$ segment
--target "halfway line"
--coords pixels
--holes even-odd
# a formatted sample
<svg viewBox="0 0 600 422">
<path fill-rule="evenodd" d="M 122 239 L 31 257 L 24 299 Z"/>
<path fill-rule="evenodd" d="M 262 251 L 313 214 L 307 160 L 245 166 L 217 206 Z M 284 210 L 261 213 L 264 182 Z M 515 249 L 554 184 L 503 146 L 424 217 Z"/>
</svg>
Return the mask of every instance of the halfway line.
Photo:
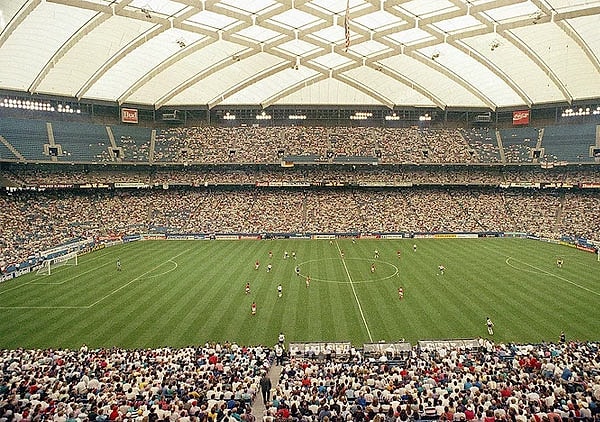
<svg viewBox="0 0 600 422">
<path fill-rule="evenodd" d="M 373 339 L 369 328 L 366 321 L 361 305 L 354 287 L 354 283 L 353 282 L 346 264 L 344 259 L 341 254 L 341 250 L 336 239 L 336 246 L 340 255 L 346 273 L 357 304 L 359 309 L 360 314 L 367 332 L 370 341 L 372 344 Z"/>
</svg>

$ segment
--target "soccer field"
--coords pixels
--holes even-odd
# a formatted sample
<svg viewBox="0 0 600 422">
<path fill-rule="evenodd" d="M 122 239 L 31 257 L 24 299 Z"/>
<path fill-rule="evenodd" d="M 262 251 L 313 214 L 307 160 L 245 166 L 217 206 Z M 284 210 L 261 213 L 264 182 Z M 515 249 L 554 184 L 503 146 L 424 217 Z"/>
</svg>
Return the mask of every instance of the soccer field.
<svg viewBox="0 0 600 422">
<path fill-rule="evenodd" d="M 487 335 L 485 320 L 489 315 L 495 324 L 494 340 L 505 342 L 557 341 L 562 329 L 569 339 L 600 340 L 600 265 L 595 255 L 559 245 L 524 239 L 448 239 L 341 240 L 154 241 L 136 242 L 100 250 L 79 257 L 79 265 L 59 267 L 49 276 L 31 274 L 0 284 L 0 348 L 75 348 L 80 346 L 137 348 L 192 345 L 212 341 L 232 341 L 247 345 L 274 345 L 281 330 L 289 341 L 350 341 L 358 347 L 367 342 L 430 339 L 471 338 Z M 257 302 L 257 315 L 251 315 L 251 302 Z M 558 256 L 564 259 L 563 269 L 556 266 Z M 404 288 L 404 299 L 399 300 L 398 287 Z M 442 276 L 437 270 L 440 264 L 447 268 Z M 282 296 L 278 298 L 277 285 L 282 284 Z M 250 294 L 245 293 L 245 283 L 250 282 Z M 121 272 L 115 267 L 118 258 L 122 264 Z M 306 287 L 305 276 L 310 276 L 310 287 Z"/>
</svg>

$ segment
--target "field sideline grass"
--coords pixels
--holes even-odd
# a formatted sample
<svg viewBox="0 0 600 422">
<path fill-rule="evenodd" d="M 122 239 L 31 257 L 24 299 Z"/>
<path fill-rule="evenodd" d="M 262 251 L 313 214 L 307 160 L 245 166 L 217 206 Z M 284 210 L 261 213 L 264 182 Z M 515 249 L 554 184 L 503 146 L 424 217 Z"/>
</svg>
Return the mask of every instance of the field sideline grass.
<svg viewBox="0 0 600 422">
<path fill-rule="evenodd" d="M 207 341 L 235 341 L 243 345 L 274 345 L 281 330 L 289 341 L 349 341 L 358 346 L 371 341 L 396 341 L 403 338 L 414 344 L 419 339 L 473 338 L 486 335 L 485 318 L 490 315 L 495 324 L 494 341 L 511 342 L 557 341 L 562 329 L 569 339 L 600 341 L 600 265 L 595 255 L 563 246 L 523 239 L 452 239 L 360 240 L 340 239 L 330 244 L 329 240 L 159 241 L 137 242 L 104 249 L 80 257 L 78 267 L 59 267 L 49 276 L 28 275 L 0 284 L 0 348 L 75 348 L 85 343 L 92 347 L 113 347 L 138 348 L 202 344 Z M 283 258 L 285 250 L 297 253 L 297 260 Z M 251 301 L 257 302 L 258 315 L 250 316 Z M 404 286 L 405 300 L 398 300 L 397 288 Z M 557 256 L 563 256 L 565 264 L 562 269 L 556 267 Z M 437 275 L 439 263 L 446 267 L 445 275 Z M 247 280 L 252 286 L 248 296 L 243 290 Z M 121 259 L 123 271 L 116 271 L 116 259 Z M 278 297 L 277 286 L 281 282 L 284 296 Z M 312 280 L 308 289 L 304 282 L 307 274 Z M 267 262 L 274 264 L 271 273 L 266 272 Z M 294 274 L 295 265 L 300 267 L 301 277 Z M 254 270 L 255 260 L 260 260 L 260 270 Z M 371 274 L 370 267 L 374 262 L 377 271 Z M 374 249 L 379 250 L 380 258 L 374 258 Z"/>
</svg>

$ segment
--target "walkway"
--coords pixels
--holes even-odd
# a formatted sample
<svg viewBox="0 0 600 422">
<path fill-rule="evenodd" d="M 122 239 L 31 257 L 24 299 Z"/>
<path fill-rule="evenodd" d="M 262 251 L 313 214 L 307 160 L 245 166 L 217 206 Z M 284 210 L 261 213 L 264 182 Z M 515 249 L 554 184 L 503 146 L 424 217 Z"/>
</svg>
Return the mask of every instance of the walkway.
<svg viewBox="0 0 600 422">
<path fill-rule="evenodd" d="M 264 412 L 266 408 L 263 402 L 262 397 L 262 393 L 260 387 L 252 406 L 252 413 L 256 418 L 257 421 L 262 421 L 262 417 L 264 416 Z M 272 365 L 269 370 L 267 374 L 271 381 L 272 387 L 272 391 L 277 387 L 282 369 L 282 367 L 278 365 Z M 271 398 L 274 396 L 271 392 Z"/>
</svg>

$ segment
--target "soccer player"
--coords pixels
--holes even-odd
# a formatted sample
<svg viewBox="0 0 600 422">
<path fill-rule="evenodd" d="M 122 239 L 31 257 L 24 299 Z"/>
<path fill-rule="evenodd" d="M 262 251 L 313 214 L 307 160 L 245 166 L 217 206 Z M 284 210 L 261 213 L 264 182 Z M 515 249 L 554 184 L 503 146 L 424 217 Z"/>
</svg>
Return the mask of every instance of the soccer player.
<svg viewBox="0 0 600 422">
<path fill-rule="evenodd" d="M 277 288 L 278 294 L 279 299 L 281 296 L 282 298 L 282 285 L 280 284 L 279 283 Z"/>
<path fill-rule="evenodd" d="M 398 295 L 400 300 L 402 300 L 404 296 L 403 287 L 399 287 L 398 290 Z"/>
<path fill-rule="evenodd" d="M 283 332 L 280 332 L 278 336 L 278 342 L 282 347 L 285 341 L 285 336 Z"/>
<path fill-rule="evenodd" d="M 397 257 L 400 258 L 401 256 L 401 250 L 397 250 Z"/>
<path fill-rule="evenodd" d="M 413 251 L 416 252 L 417 250 L 417 245 L 415 244 L 413 244 Z"/>
<path fill-rule="evenodd" d="M 306 285 L 307 289 L 310 285 L 310 276 L 307 276 L 305 280 Z"/>
<path fill-rule="evenodd" d="M 286 251 L 288 250 L 284 251 L 284 259 L 288 259 L 289 257 L 288 251 Z"/>
<path fill-rule="evenodd" d="M 267 270 L 265 270 L 269 273 L 270 272 L 272 268 L 272 264 L 270 262 L 267 266 Z"/>
<path fill-rule="evenodd" d="M 245 291 L 246 295 L 250 294 L 250 284 L 248 281 L 245 286 Z"/>
<path fill-rule="evenodd" d="M 253 302 L 251 306 L 251 315 L 256 315 L 257 310 L 257 306 L 255 302 Z"/>
<path fill-rule="evenodd" d="M 257 260 L 255 263 L 255 270 L 258 270 L 260 265 L 260 262 Z"/>
<path fill-rule="evenodd" d="M 342 259 L 344 258 L 344 251 L 342 250 L 340 250 L 340 254 Z"/>
<path fill-rule="evenodd" d="M 121 262 L 119 257 L 116 262 L 116 267 L 117 271 L 121 271 Z"/>
<path fill-rule="evenodd" d="M 558 257 L 556 263 L 556 264 L 558 268 L 562 268 L 563 262 L 563 261 L 562 257 Z"/>
<path fill-rule="evenodd" d="M 296 254 L 296 252 L 294 251 L 292 251 L 292 257 L 295 261 L 297 259 Z"/>
<path fill-rule="evenodd" d="M 374 262 L 373 264 L 372 264 L 370 269 L 371 273 L 374 273 L 376 269 Z"/>
<path fill-rule="evenodd" d="M 300 267 L 298 266 L 295 267 L 295 272 L 297 276 L 300 276 Z"/>
<path fill-rule="evenodd" d="M 379 252 L 376 248 L 374 251 L 374 258 L 377 259 L 379 258 Z"/>
<path fill-rule="evenodd" d="M 444 266 L 440 264 L 438 267 L 439 275 L 444 275 L 445 269 L 445 267 Z"/>
<path fill-rule="evenodd" d="M 493 335 L 493 329 L 494 325 L 489 316 L 486 318 L 486 322 L 487 330 L 489 335 Z"/>
</svg>

